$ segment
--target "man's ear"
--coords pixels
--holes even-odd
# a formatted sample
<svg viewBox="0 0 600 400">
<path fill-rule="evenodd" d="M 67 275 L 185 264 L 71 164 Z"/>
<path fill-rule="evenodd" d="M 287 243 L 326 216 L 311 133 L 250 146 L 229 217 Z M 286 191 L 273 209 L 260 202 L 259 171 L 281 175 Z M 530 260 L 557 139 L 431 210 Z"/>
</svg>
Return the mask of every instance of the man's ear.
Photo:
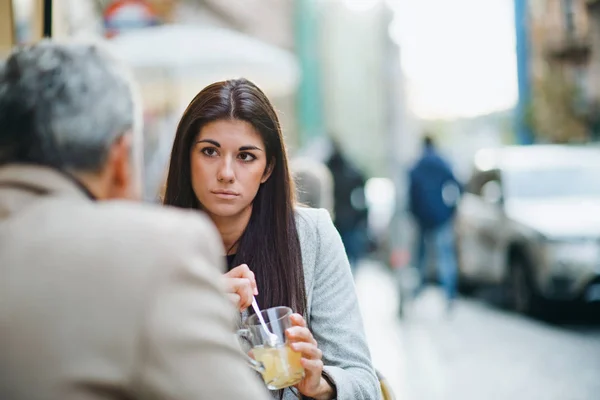
<svg viewBox="0 0 600 400">
<path fill-rule="evenodd" d="M 273 158 L 269 163 L 266 168 L 263 174 L 263 176 L 261 180 L 261 184 L 266 182 L 270 177 L 274 169 L 276 161 L 275 162 L 275 158 Z"/>
<path fill-rule="evenodd" d="M 110 180 L 110 195 L 114 198 L 132 198 L 136 197 L 135 190 L 137 183 L 134 168 L 135 168 L 132 151 L 132 134 L 124 134 L 113 142 L 108 157 L 109 170 L 111 171 Z"/>
</svg>

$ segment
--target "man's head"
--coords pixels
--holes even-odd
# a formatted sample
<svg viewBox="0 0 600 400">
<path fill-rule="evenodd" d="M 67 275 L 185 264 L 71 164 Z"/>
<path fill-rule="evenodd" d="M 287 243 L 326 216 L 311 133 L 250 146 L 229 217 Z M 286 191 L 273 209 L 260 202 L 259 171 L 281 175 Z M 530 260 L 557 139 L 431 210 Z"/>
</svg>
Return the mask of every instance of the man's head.
<svg viewBox="0 0 600 400">
<path fill-rule="evenodd" d="M 425 134 L 423 138 L 423 147 L 426 149 L 431 149 L 435 147 L 435 143 L 433 138 L 431 135 L 427 134 Z"/>
<path fill-rule="evenodd" d="M 61 43 L 46 40 L 34 45 L 16 50 L 0 69 L 0 165 L 11 164 L 39 165 L 59 169 L 69 173 L 81 180 L 100 199 L 120 198 L 138 198 L 141 190 L 142 147 L 141 112 L 131 80 L 123 67 L 97 44 Z"/>
</svg>

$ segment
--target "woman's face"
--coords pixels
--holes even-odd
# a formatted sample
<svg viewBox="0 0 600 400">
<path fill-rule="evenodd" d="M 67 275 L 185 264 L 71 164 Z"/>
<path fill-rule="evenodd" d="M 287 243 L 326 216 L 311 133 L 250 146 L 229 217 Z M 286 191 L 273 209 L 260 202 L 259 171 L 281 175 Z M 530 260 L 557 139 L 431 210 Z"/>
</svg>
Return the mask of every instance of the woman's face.
<svg viewBox="0 0 600 400">
<path fill-rule="evenodd" d="M 212 216 L 223 217 L 234 217 L 242 214 L 250 209 L 259 188 L 270 176 L 271 168 L 267 168 L 268 162 L 264 143 L 260 135 L 249 122 L 237 120 L 218 120 L 205 125 L 198 134 L 191 148 L 191 171 L 192 187 L 196 196 L 208 214 Z"/>
</svg>

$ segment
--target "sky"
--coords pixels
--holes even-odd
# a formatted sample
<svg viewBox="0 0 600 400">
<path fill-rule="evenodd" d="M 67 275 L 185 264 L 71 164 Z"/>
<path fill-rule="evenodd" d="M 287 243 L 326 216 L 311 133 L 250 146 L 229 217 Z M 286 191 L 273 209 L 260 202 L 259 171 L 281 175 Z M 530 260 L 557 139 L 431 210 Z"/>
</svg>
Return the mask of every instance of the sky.
<svg viewBox="0 0 600 400">
<path fill-rule="evenodd" d="M 517 98 L 517 82 L 513 0 L 386 0 L 396 10 L 396 18 L 390 29 L 391 36 L 400 43 L 403 69 L 406 76 L 410 106 L 413 112 L 420 118 L 445 118 L 470 117 L 513 107 Z"/>
</svg>

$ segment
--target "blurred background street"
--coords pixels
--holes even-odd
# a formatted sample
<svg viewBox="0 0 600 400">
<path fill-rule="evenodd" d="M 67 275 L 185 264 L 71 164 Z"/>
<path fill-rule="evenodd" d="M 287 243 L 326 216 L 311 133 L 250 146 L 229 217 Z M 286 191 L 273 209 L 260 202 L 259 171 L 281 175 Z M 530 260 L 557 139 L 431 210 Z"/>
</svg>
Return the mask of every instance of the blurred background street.
<svg viewBox="0 0 600 400">
<path fill-rule="evenodd" d="M 451 314 L 446 313 L 442 294 L 438 289 L 430 288 L 413 304 L 409 305 L 404 317 L 400 319 L 397 314 L 399 301 L 396 284 L 387 267 L 372 261 L 365 261 L 358 270 L 356 281 L 368 338 L 375 365 L 389 380 L 400 399 L 438 400 L 453 399 L 509 399 L 590 400 L 597 399 L 600 392 L 600 319 L 598 315 L 572 315 L 567 320 L 554 324 L 537 321 L 504 310 L 489 302 L 484 292 L 481 298 L 461 298 Z"/>
</svg>

